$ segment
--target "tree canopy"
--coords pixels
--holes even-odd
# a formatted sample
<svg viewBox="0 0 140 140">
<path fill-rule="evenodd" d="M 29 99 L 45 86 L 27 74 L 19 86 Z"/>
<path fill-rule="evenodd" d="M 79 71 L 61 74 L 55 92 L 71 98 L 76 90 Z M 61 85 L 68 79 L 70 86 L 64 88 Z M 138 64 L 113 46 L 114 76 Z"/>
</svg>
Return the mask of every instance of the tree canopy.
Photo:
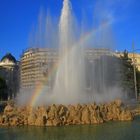
<svg viewBox="0 0 140 140">
<path fill-rule="evenodd" d="M 124 54 L 121 56 L 122 70 L 121 74 L 122 80 L 122 84 L 121 82 L 124 92 L 126 92 L 128 97 L 131 98 L 135 98 L 135 94 L 134 89 L 135 85 L 134 84 L 134 69 L 133 62 L 131 58 L 129 58 L 128 53 L 126 50 L 122 53 Z M 140 73 L 136 67 L 137 86 L 139 90 L 140 82 Z"/>
<path fill-rule="evenodd" d="M 7 92 L 7 87 L 6 82 L 1 76 L 0 78 L 0 100 L 7 100 L 8 93 Z"/>
</svg>

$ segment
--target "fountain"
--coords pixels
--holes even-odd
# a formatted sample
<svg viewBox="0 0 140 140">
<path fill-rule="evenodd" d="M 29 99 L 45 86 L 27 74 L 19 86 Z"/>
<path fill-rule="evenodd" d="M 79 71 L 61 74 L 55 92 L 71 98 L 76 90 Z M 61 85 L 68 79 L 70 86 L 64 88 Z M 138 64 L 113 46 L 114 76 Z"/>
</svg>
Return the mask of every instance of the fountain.
<svg viewBox="0 0 140 140">
<path fill-rule="evenodd" d="M 111 101 L 117 98 L 122 98 L 121 89 L 119 84 L 113 81 L 119 81 L 119 76 L 116 70 L 120 66 L 116 59 L 109 54 L 110 52 L 106 55 L 102 54 L 99 58 L 95 58 L 92 62 L 89 62 L 85 56 L 86 44 L 88 41 L 89 37 L 94 36 L 96 40 L 96 35 L 100 36 L 99 33 L 107 30 L 110 23 L 106 22 L 102 24 L 96 29 L 88 33 L 82 33 L 82 31 L 79 32 L 79 35 L 77 35 L 77 31 L 81 29 L 77 29 L 75 17 L 73 13 L 72 6 L 70 0 L 63 0 L 63 6 L 59 23 L 58 30 L 58 37 L 57 34 L 52 36 L 50 27 L 53 28 L 51 24 L 50 15 L 46 24 L 50 26 L 45 29 L 49 29 L 49 33 L 44 33 L 41 29 L 41 23 L 44 27 L 43 21 L 40 21 L 40 28 L 39 32 L 43 32 L 46 36 L 46 38 L 50 37 L 49 40 L 52 41 L 48 43 L 50 47 L 54 47 L 55 41 L 57 37 L 58 39 L 59 45 L 59 59 L 58 66 L 56 71 L 55 78 L 53 85 L 53 88 L 48 90 L 48 86 L 46 85 L 39 86 L 40 89 L 36 89 L 32 91 L 33 90 L 28 90 L 29 94 L 27 95 L 24 91 L 19 96 L 17 100 L 19 104 L 24 104 L 24 105 L 28 103 L 32 106 L 47 104 L 66 104 L 64 105 L 70 104 L 85 103 L 100 102 L 104 102 Z M 105 39 L 105 35 L 103 34 L 104 41 L 103 42 L 106 46 Z M 43 42 L 43 44 L 48 44 L 46 43 Z"/>
<path fill-rule="evenodd" d="M 109 77 L 109 65 L 107 66 L 108 61 L 110 61 L 110 64 L 114 62 L 111 59 L 111 57 L 106 58 L 106 57 L 100 59 L 103 59 L 98 62 L 98 64 L 95 60 L 91 65 L 93 66 L 92 71 L 89 72 L 91 78 L 89 80 L 87 77 L 88 70 L 89 68 L 85 59 L 84 49 L 82 45 L 85 41 L 81 41 L 82 36 L 81 34 L 79 39 L 76 39 L 75 33 L 76 35 L 75 29 L 76 25 L 75 24 L 75 20 L 72 12 L 72 8 L 71 4 L 69 0 L 64 0 L 63 3 L 63 7 L 60 19 L 59 28 L 59 40 L 60 44 L 59 51 L 59 57 L 60 59 L 59 64 L 56 75 L 56 79 L 54 85 L 53 91 L 52 92 L 51 99 L 49 98 L 50 99 L 52 103 L 63 104 L 89 103 L 95 101 L 99 102 L 112 100 L 116 98 L 121 98 L 120 93 L 119 87 L 110 84 L 107 88 L 107 84 L 112 83 L 111 78 L 108 82 L 107 80 L 112 77 Z M 87 81 L 90 81 L 90 86 L 93 87 L 89 94 L 86 90 L 87 86 Z M 97 91 L 97 87 L 101 88 Z M 86 71 L 86 67 L 87 65 L 88 69 Z M 94 64 L 97 63 L 96 65 Z"/>
<path fill-rule="evenodd" d="M 58 65 L 54 84 L 52 90 L 48 90 L 47 85 L 39 85 L 39 88 L 35 89 L 34 93 L 29 94 L 25 93 L 19 95 L 18 101 L 29 100 L 29 104 L 25 104 L 25 106 L 14 106 L 9 104 L 5 107 L 4 111 L 0 116 L 0 125 L 13 126 L 33 125 L 36 126 L 57 126 L 68 125 L 91 124 L 97 124 L 110 121 L 129 121 L 133 120 L 133 113 L 122 106 L 122 102 L 119 100 L 112 101 L 117 98 L 121 98 L 120 94 L 121 92 L 119 85 L 116 81 L 118 80 L 119 76 L 115 73 L 114 69 L 117 69 L 118 65 L 116 65 L 117 59 L 111 56 L 104 55 L 99 58 L 97 58 L 91 62 L 87 61 L 85 57 L 85 51 L 83 45 L 87 39 L 89 35 L 84 38 L 84 40 L 81 34 L 79 40 L 75 35 L 75 24 L 74 19 L 72 13 L 72 8 L 71 4 L 69 0 L 63 0 L 63 7 L 59 25 L 59 61 Z M 95 101 L 99 102 L 103 104 L 96 104 Z M 107 101 L 111 101 L 109 103 L 103 103 Z"/>
<path fill-rule="evenodd" d="M 53 94 L 52 92 L 53 99 L 57 99 L 53 102 L 59 103 L 66 104 L 64 103 L 71 104 L 76 103 L 81 101 L 82 97 L 81 98 L 82 95 L 85 91 L 85 83 L 84 64 L 84 56 L 82 53 L 82 48 L 80 48 L 80 46 L 75 45 L 76 43 L 75 37 L 75 33 L 73 29 L 75 29 L 74 19 L 72 15 L 72 8 L 69 0 L 65 0 L 63 3 L 63 7 L 59 25 L 60 48 L 59 51 L 60 61 L 56 75 L 56 79 L 54 85 Z"/>
</svg>

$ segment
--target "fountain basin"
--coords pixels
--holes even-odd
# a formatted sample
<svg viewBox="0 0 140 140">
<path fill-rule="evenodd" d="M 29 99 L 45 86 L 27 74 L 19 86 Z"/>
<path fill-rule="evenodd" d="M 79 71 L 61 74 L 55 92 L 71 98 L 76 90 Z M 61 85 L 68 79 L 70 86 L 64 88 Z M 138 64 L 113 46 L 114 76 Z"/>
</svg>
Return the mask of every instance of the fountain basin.
<svg viewBox="0 0 140 140">
<path fill-rule="evenodd" d="M 55 105 L 55 104 L 48 106 L 32 107 L 28 106 L 24 107 L 16 107 L 16 105 L 12 105 L 8 104 L 5 108 L 3 113 L 0 116 L 0 125 L 9 126 L 58 126 L 69 125 L 90 124 L 98 124 L 110 121 L 129 121 L 133 120 L 133 113 L 129 110 L 124 108 L 122 103 L 120 100 L 116 100 L 109 103 L 101 104 L 91 103 L 93 104 L 87 104 L 67 105 Z"/>
</svg>

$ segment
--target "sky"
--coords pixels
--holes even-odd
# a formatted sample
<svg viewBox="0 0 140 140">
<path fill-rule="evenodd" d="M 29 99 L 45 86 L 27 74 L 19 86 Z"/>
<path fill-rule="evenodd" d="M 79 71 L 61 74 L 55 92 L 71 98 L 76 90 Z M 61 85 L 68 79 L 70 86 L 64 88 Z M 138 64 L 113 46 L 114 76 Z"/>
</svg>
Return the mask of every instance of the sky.
<svg viewBox="0 0 140 140">
<path fill-rule="evenodd" d="M 111 21 L 111 26 L 114 37 L 115 46 L 115 50 L 122 51 L 126 49 L 131 52 L 132 50 L 132 42 L 136 43 L 135 44 L 135 49 L 140 49 L 140 0 L 70 0 L 72 4 L 74 14 L 79 24 L 86 23 L 86 28 L 90 30 L 93 26 L 95 28 L 100 20 L 107 20 Z M 0 58 L 10 51 L 19 61 L 21 53 L 29 47 L 30 34 L 33 28 L 37 23 L 39 14 L 41 9 L 45 9 L 43 10 L 52 14 L 50 15 L 58 20 L 60 16 L 63 0 L 0 0 Z"/>
</svg>

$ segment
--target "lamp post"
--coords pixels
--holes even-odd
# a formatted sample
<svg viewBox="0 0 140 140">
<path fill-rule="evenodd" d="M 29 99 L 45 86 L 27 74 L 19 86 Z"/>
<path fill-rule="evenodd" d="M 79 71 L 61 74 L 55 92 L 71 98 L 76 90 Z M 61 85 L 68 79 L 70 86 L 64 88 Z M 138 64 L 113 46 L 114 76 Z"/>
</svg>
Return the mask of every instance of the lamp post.
<svg viewBox="0 0 140 140">
<path fill-rule="evenodd" d="M 134 77 L 134 82 L 135 94 L 136 100 L 138 100 L 138 96 L 137 87 L 137 80 L 136 73 L 136 69 L 135 56 L 134 52 L 140 50 L 140 49 L 135 49 L 134 41 L 132 45 L 133 59 L 133 67 L 134 73 L 133 71 Z"/>
</svg>

